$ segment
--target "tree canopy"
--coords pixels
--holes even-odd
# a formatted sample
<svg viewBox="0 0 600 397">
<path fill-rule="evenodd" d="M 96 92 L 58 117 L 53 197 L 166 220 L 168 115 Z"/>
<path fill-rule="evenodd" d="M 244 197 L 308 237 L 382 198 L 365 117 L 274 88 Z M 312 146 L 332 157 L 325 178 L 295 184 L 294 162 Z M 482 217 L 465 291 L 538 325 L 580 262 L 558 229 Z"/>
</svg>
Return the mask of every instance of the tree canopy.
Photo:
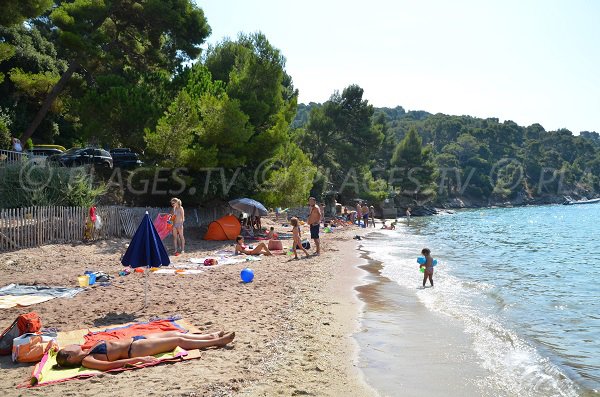
<svg viewBox="0 0 600 397">
<path fill-rule="evenodd" d="M 514 122 L 430 113 L 426 111 L 373 107 L 358 83 L 334 91 L 325 103 L 298 104 L 298 92 L 287 70 L 283 51 L 273 46 L 262 32 L 244 33 L 201 49 L 211 30 L 202 10 L 191 0 L 119 0 L 101 1 L 79 0 L 5 0 L 0 17 L 0 148 L 10 148 L 11 137 L 32 138 L 34 143 L 59 144 L 67 147 L 89 145 L 111 148 L 128 147 L 140 153 L 147 165 L 132 183 L 142 184 L 165 169 L 173 170 L 165 183 L 177 193 L 182 181 L 195 188 L 179 192 L 186 201 L 195 203 L 244 195 L 255 197 L 272 206 L 302 204 L 309 194 L 320 196 L 337 192 L 343 203 L 359 198 L 375 202 L 391 196 L 406 203 L 432 201 L 442 204 L 455 198 L 469 199 L 481 205 L 509 200 L 525 202 L 565 194 L 594 196 L 600 188 L 600 135 L 594 131 L 582 131 L 579 137 L 568 130 L 547 131 L 539 124 L 520 126 Z M 130 202 L 149 204 L 150 197 L 131 193 Z"/>
</svg>

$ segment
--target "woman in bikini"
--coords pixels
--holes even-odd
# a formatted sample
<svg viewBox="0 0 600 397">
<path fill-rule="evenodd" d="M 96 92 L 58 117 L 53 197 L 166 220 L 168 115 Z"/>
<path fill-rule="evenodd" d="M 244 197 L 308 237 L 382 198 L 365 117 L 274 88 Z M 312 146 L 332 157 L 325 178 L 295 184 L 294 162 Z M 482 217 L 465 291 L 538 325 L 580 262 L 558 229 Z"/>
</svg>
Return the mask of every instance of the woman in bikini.
<svg viewBox="0 0 600 397">
<path fill-rule="evenodd" d="M 69 345 L 58 351 L 56 359 L 58 366 L 67 368 L 80 366 L 105 371 L 123 367 L 127 365 L 155 363 L 160 360 L 152 355 L 173 351 L 177 347 L 188 350 L 198 349 L 216 346 L 220 347 L 232 342 L 235 337 L 235 332 L 225 334 L 221 332 L 212 334 L 188 334 L 175 331 L 170 331 L 140 336 L 135 336 L 129 339 L 110 341 L 100 341 L 90 349 L 82 349 L 80 345 Z"/>
<path fill-rule="evenodd" d="M 173 208 L 172 214 L 173 218 L 173 229 L 172 231 L 174 239 L 175 255 L 176 256 L 184 253 L 185 245 L 185 239 L 183 233 L 183 224 L 185 220 L 184 210 L 182 206 L 182 201 L 177 198 L 172 198 L 170 202 Z M 178 247 L 181 249 L 178 252 Z"/>
<path fill-rule="evenodd" d="M 240 235 L 236 238 L 235 254 L 239 254 L 256 255 L 263 253 L 268 256 L 272 255 L 271 251 L 268 249 L 267 245 L 263 242 L 259 243 L 254 249 L 250 250 L 244 243 L 244 237 Z"/>
</svg>

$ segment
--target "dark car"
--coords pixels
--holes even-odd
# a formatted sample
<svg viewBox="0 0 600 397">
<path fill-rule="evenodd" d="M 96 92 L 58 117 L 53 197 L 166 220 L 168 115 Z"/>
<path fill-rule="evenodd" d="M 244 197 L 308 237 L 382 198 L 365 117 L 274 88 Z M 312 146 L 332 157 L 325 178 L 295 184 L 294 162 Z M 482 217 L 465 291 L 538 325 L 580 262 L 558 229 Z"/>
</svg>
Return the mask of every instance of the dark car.
<svg viewBox="0 0 600 397">
<path fill-rule="evenodd" d="M 80 166 L 88 164 L 101 166 L 107 168 L 113 168 L 113 161 L 112 157 L 108 151 L 101 149 L 87 147 L 89 148 L 73 148 L 62 154 L 51 156 L 48 160 L 63 166 Z"/>
<path fill-rule="evenodd" d="M 113 163 L 114 167 L 119 168 L 135 168 L 143 166 L 143 162 L 139 159 L 139 155 L 128 148 L 119 148 L 110 150 L 110 153 L 113 159 Z"/>
</svg>

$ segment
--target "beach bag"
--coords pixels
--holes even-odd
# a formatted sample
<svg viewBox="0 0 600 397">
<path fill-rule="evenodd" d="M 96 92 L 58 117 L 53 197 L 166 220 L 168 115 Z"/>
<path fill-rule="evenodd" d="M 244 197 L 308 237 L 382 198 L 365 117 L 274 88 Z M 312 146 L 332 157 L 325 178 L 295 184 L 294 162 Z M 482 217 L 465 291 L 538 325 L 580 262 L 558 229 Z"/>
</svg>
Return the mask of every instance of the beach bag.
<svg viewBox="0 0 600 397">
<path fill-rule="evenodd" d="M 56 334 L 46 334 L 37 332 L 39 333 L 26 333 L 14 339 L 12 349 L 12 358 L 13 362 L 26 363 L 41 361 L 45 353 L 50 349 L 54 348 L 58 349 L 58 345 L 56 339 Z"/>
<path fill-rule="evenodd" d="M 301 243 L 303 248 L 308 250 L 309 249 L 311 248 L 310 243 L 309 241 L 304 241 Z M 300 247 L 298 246 L 296 246 L 296 249 L 300 249 Z"/>
<path fill-rule="evenodd" d="M 213 258 L 208 258 L 204 260 L 204 266 L 214 266 L 218 265 L 218 260 Z"/>
<path fill-rule="evenodd" d="M 168 236 L 172 232 L 173 226 L 172 215 L 168 214 L 158 214 L 153 223 L 158 233 L 161 240 Z"/>
<path fill-rule="evenodd" d="M 42 325 L 41 320 L 36 312 L 31 312 L 18 316 L 17 318 L 9 327 L 4 330 L 0 336 L 0 355 L 7 355 L 11 354 L 14 339 L 26 333 L 34 333 L 40 331 Z"/>
</svg>

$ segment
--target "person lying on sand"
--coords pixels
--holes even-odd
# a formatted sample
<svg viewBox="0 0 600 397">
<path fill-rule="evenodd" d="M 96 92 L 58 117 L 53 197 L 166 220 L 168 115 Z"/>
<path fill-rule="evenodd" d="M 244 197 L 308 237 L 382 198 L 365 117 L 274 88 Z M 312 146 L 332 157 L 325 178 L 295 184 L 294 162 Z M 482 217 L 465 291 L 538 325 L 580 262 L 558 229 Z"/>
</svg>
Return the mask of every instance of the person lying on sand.
<svg viewBox="0 0 600 397">
<path fill-rule="evenodd" d="M 263 253 L 268 256 L 272 255 L 271 251 L 268 248 L 264 242 L 259 243 L 254 249 L 250 250 L 248 248 L 244 243 L 244 237 L 240 235 L 236 238 L 235 253 L 238 254 L 257 255 Z"/>
<path fill-rule="evenodd" d="M 236 334 L 232 332 L 226 334 L 222 331 L 214 334 L 188 334 L 175 331 L 167 332 L 155 333 L 142 336 L 137 336 L 127 339 L 111 341 L 100 341 L 90 349 L 82 349 L 80 345 L 68 345 L 58 351 L 56 359 L 59 367 L 65 368 L 82 366 L 92 369 L 104 371 L 121 368 L 127 365 L 155 363 L 160 360 L 152 355 L 173 351 L 177 347 L 189 350 L 216 346 L 220 347 L 232 342 Z"/>
<path fill-rule="evenodd" d="M 382 226 L 381 229 L 391 230 L 395 230 L 396 226 L 396 221 L 391 222 L 390 226 L 387 226 L 385 221 L 384 221 Z"/>
</svg>

